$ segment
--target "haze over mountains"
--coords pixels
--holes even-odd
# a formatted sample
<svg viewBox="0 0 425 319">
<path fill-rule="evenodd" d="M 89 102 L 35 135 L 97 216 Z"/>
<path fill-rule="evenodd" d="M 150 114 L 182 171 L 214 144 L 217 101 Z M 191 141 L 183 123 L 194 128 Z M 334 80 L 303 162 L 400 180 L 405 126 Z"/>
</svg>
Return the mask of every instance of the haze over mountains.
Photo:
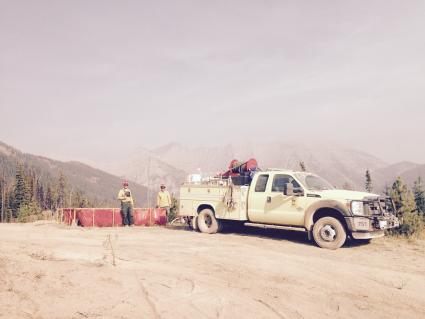
<svg viewBox="0 0 425 319">
<path fill-rule="evenodd" d="M 268 143 L 240 143 L 230 144 L 220 147 L 188 147 L 175 142 L 151 150 L 139 148 L 128 159 L 118 163 L 103 164 L 103 168 L 117 175 L 132 179 L 143 185 L 155 188 L 161 183 L 167 184 L 172 191 L 176 192 L 179 184 L 183 181 L 187 174 L 200 172 L 206 175 L 213 175 L 226 169 L 230 161 L 235 158 L 241 161 L 256 158 L 261 168 L 285 168 L 299 170 L 299 162 L 303 161 L 309 171 L 314 172 L 324 177 L 337 187 L 348 185 L 357 190 L 364 190 L 365 172 L 368 168 L 371 171 L 375 192 L 381 193 L 387 185 L 391 185 L 396 178 L 400 175 L 410 186 L 419 175 L 425 180 L 425 165 L 408 162 L 403 162 L 391 164 L 371 154 L 339 145 L 328 143 L 272 142 Z"/>
<path fill-rule="evenodd" d="M 154 195 L 161 183 L 165 183 L 172 192 L 177 194 L 179 186 L 185 179 L 188 174 L 201 172 L 203 175 L 212 176 L 226 169 L 230 161 L 235 158 L 241 161 L 256 158 L 261 168 L 285 168 L 299 170 L 299 162 L 304 161 L 308 171 L 314 172 L 324 177 L 336 186 L 340 187 L 348 185 L 357 190 L 363 190 L 366 168 L 371 171 L 375 193 L 380 193 L 399 176 L 411 186 L 419 175 L 425 181 L 425 165 L 407 161 L 391 164 L 368 153 L 329 143 L 293 143 L 285 142 L 263 143 L 240 143 L 230 144 L 220 147 L 188 147 L 178 143 L 172 143 L 153 149 L 138 148 L 129 158 L 119 162 L 99 163 L 101 170 L 77 161 L 64 162 L 24 153 L 0 141 L 0 163 L 7 177 L 12 179 L 17 161 L 37 170 L 40 175 L 50 179 L 55 178 L 62 172 L 72 186 L 85 192 L 88 197 L 93 199 L 102 206 L 116 206 L 116 194 L 124 177 L 132 181 L 132 188 L 140 206 L 153 205 Z"/>
</svg>

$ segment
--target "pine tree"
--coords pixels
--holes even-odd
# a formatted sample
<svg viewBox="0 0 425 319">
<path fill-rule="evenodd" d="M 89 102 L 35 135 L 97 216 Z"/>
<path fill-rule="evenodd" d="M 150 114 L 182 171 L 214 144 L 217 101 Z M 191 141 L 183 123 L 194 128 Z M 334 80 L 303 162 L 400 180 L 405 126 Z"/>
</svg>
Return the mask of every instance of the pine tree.
<svg viewBox="0 0 425 319">
<path fill-rule="evenodd" d="M 67 183 L 66 178 L 62 172 L 61 172 L 58 180 L 57 193 L 57 207 L 59 208 L 63 208 L 65 204 L 66 196 L 66 191 Z"/>
<path fill-rule="evenodd" d="M 370 171 L 368 170 L 366 170 L 365 177 L 365 188 L 367 192 L 371 193 L 373 191 L 373 187 Z"/>
<path fill-rule="evenodd" d="M 36 186 L 35 173 L 32 171 L 23 172 L 25 173 L 25 182 L 26 188 L 25 192 L 26 200 L 29 202 L 33 201 L 35 198 Z"/>
<path fill-rule="evenodd" d="M 43 185 L 39 179 L 37 179 L 36 188 L 36 200 L 39 206 L 42 210 L 44 210 L 46 209 L 45 196 L 44 189 Z"/>
<path fill-rule="evenodd" d="M 8 222 L 11 222 L 13 217 L 13 213 L 14 197 L 13 190 L 9 188 L 9 192 L 5 193 L 7 194 L 7 199 L 6 214 L 6 218 Z"/>
<path fill-rule="evenodd" d="M 423 218 L 415 211 L 415 203 L 413 195 L 411 191 L 406 184 L 405 185 L 399 176 L 395 182 L 394 182 L 390 191 L 390 195 L 395 205 L 397 216 L 400 220 L 400 227 L 397 231 L 398 233 L 411 237 L 409 236 L 417 235 L 422 232 L 425 226 Z"/>
<path fill-rule="evenodd" d="M 27 186 L 25 182 L 25 174 L 24 169 L 22 164 L 17 164 L 15 179 L 14 189 L 13 196 L 13 207 L 12 205 L 13 216 L 16 218 L 18 214 L 20 207 L 29 203 L 28 198 L 28 190 Z"/>
<path fill-rule="evenodd" d="M 52 188 L 50 184 L 49 184 L 47 188 L 45 200 L 45 203 L 46 209 L 53 210 L 55 210 L 55 203 L 56 201 L 54 193 Z"/>
<path fill-rule="evenodd" d="M 425 192 L 423 186 L 421 177 L 417 177 L 419 178 L 414 182 L 413 190 L 416 207 L 418 211 L 422 213 L 423 216 L 425 213 Z"/>
<path fill-rule="evenodd" d="M 400 177 L 398 177 L 391 187 L 390 191 L 390 195 L 394 201 L 395 207 L 399 217 L 401 217 L 406 213 L 413 211 L 415 207 L 414 199 L 407 185 L 402 181 Z"/>
<path fill-rule="evenodd" d="M 306 172 L 306 167 L 304 162 L 302 161 L 299 162 L 300 169 L 302 172 Z"/>
</svg>

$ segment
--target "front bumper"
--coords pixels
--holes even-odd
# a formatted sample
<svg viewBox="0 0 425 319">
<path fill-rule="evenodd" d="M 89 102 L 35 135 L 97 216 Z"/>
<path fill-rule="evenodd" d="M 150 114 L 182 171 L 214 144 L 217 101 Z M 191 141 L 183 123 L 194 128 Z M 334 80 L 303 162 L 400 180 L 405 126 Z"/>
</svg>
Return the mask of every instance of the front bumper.
<svg viewBox="0 0 425 319">
<path fill-rule="evenodd" d="M 385 230 L 391 229 L 399 226 L 399 222 L 398 218 L 390 214 L 385 215 L 373 216 L 362 217 L 364 216 L 353 216 L 345 218 L 347 225 L 352 237 L 356 239 L 368 239 L 382 237 L 385 235 Z"/>
</svg>

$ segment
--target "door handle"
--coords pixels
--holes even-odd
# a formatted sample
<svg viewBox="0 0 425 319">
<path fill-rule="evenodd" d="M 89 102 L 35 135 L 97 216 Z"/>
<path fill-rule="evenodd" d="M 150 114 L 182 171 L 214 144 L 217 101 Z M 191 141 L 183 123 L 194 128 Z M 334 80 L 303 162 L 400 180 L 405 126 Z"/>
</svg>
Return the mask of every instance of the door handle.
<svg viewBox="0 0 425 319">
<path fill-rule="evenodd" d="M 267 196 L 267 203 L 271 203 L 271 197 L 269 196 Z"/>
</svg>

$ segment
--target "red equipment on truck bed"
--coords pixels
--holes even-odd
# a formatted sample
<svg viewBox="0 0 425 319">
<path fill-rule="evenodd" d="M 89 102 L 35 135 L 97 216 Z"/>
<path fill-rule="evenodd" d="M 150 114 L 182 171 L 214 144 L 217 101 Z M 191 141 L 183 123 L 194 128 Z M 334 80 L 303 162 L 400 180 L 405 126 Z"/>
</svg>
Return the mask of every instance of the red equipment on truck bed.
<svg viewBox="0 0 425 319">
<path fill-rule="evenodd" d="M 231 178 L 234 185 L 250 185 L 252 178 L 252 172 L 258 171 L 258 164 L 255 159 L 251 159 L 246 162 L 242 163 L 235 159 L 230 162 L 230 163 L 227 171 L 218 175 L 219 178 Z"/>
</svg>

